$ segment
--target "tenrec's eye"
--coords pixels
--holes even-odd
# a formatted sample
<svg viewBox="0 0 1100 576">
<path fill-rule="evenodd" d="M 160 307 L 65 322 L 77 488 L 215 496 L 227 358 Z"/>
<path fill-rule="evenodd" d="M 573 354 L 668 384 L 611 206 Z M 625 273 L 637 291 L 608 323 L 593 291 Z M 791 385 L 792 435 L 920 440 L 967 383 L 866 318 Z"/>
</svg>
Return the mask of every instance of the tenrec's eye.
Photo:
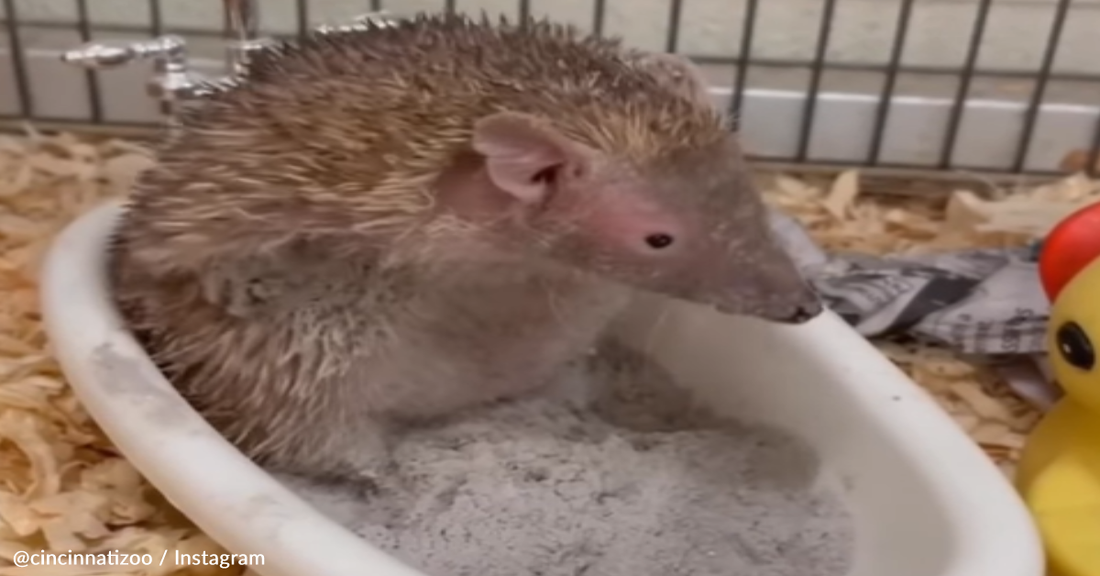
<svg viewBox="0 0 1100 576">
<path fill-rule="evenodd" d="M 1055 338 L 1060 354 L 1070 365 L 1086 371 L 1091 370 L 1095 363 L 1095 353 L 1087 333 L 1076 323 L 1071 321 L 1060 326 L 1055 334 Z"/>
<path fill-rule="evenodd" d="M 538 183 L 553 184 L 556 178 L 556 172 L 558 168 L 557 166 L 551 166 L 553 167 L 546 168 L 538 172 L 532 176 L 531 181 L 533 183 Z"/>
<path fill-rule="evenodd" d="M 648 246 L 655 249 L 662 249 L 671 245 L 674 241 L 673 237 L 667 234 L 659 233 L 647 235 L 645 239 Z"/>
</svg>

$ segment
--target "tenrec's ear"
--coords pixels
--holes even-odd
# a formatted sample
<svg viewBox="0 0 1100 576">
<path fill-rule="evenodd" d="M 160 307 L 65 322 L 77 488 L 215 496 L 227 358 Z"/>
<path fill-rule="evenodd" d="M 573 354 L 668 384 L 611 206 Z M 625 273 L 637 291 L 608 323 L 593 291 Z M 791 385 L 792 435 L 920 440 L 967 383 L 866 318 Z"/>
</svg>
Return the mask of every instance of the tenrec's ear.
<svg viewBox="0 0 1100 576">
<path fill-rule="evenodd" d="M 708 92 L 707 83 L 700 70 L 688 59 L 674 54 L 666 53 L 648 53 L 641 58 L 641 65 L 658 78 L 661 82 L 677 91 L 690 100 L 706 105 L 713 105 Z"/>
<path fill-rule="evenodd" d="M 484 118 L 476 123 L 473 130 L 472 145 L 475 151 L 484 156 L 489 176 L 495 185 L 522 201 L 530 203 L 539 201 L 548 193 L 560 170 L 573 163 L 582 161 L 577 149 L 569 139 L 537 117 L 522 113 L 502 112 Z"/>
</svg>

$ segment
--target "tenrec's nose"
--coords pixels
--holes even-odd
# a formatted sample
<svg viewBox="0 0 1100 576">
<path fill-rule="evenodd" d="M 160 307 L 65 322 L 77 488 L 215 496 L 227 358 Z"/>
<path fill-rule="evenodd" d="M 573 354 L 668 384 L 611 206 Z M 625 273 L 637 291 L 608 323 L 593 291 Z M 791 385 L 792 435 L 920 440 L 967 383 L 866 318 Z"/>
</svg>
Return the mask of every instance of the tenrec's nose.
<svg viewBox="0 0 1100 576">
<path fill-rule="evenodd" d="M 817 317 L 823 312 L 824 308 L 820 302 L 816 302 L 809 304 L 799 305 L 794 310 L 793 314 L 786 319 L 786 323 L 793 324 L 803 324 Z"/>
</svg>

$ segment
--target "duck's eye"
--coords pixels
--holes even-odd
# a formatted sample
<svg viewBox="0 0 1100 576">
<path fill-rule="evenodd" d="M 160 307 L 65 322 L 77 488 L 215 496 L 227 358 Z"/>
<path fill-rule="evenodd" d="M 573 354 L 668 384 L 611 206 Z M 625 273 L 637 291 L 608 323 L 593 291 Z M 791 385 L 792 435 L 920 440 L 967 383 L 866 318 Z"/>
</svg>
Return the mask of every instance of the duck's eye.
<svg viewBox="0 0 1100 576">
<path fill-rule="evenodd" d="M 1091 370 L 1095 363 L 1095 353 L 1087 333 L 1076 323 L 1071 321 L 1061 325 L 1055 334 L 1055 338 L 1060 354 L 1070 365 L 1086 371 Z"/>
<path fill-rule="evenodd" d="M 645 241 L 650 248 L 658 249 L 662 249 L 671 245 L 674 241 L 673 237 L 670 235 L 662 233 L 654 233 L 656 234 L 651 234 L 645 237 Z"/>
</svg>

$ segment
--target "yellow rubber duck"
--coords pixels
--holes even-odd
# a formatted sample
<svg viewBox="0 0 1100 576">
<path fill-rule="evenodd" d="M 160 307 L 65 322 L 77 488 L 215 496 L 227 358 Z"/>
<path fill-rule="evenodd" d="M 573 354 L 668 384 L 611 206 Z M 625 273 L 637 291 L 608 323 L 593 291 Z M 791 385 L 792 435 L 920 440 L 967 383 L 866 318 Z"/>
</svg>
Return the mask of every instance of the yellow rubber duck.
<svg viewBox="0 0 1100 576">
<path fill-rule="evenodd" d="M 1017 472 L 1016 484 L 1037 525 L 1046 549 L 1049 576 L 1100 576 L 1100 364 L 1096 355 L 1100 352 L 1100 205 L 1093 205 L 1072 215 L 1056 227 L 1043 246 L 1040 264 L 1044 287 L 1052 301 L 1047 334 L 1047 350 L 1053 372 L 1065 395 L 1043 418 L 1028 438 Z"/>
</svg>

